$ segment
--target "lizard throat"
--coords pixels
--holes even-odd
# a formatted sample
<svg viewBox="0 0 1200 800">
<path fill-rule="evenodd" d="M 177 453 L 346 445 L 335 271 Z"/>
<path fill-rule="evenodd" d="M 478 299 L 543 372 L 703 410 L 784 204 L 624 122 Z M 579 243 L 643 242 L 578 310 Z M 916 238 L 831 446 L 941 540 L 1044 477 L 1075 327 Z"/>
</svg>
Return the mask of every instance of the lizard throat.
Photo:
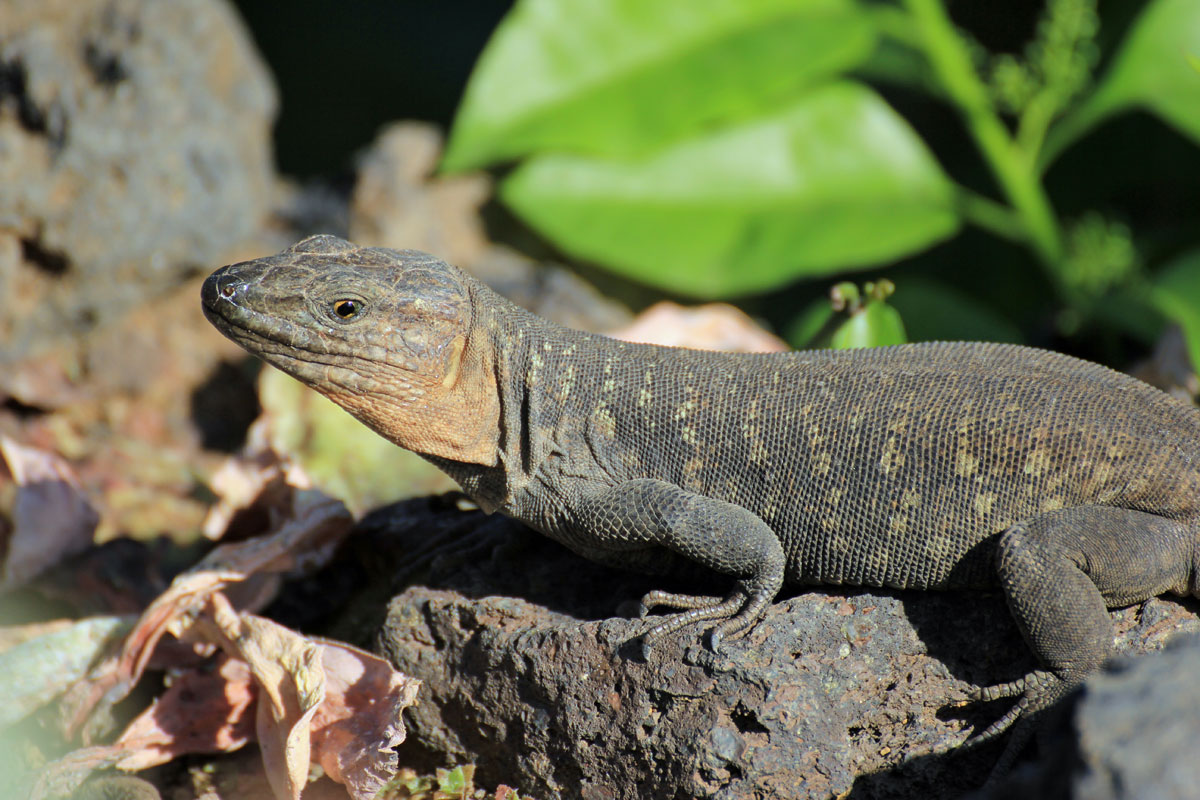
<svg viewBox="0 0 1200 800">
<path fill-rule="evenodd" d="M 414 381 L 412 376 L 380 377 L 369 392 L 328 381 L 318 382 L 305 381 L 389 441 L 417 453 L 462 463 L 492 466 L 498 463 L 499 400 L 494 377 L 472 355 L 464 337 L 455 339 L 442 381 Z"/>
</svg>

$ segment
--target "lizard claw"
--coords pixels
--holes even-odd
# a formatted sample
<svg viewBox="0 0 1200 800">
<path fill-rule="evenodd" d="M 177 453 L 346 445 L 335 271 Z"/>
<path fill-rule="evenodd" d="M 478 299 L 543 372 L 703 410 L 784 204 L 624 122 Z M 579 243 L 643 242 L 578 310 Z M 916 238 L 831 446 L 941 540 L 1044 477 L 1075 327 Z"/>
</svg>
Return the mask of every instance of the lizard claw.
<svg viewBox="0 0 1200 800">
<path fill-rule="evenodd" d="M 699 621 L 720 620 L 709 632 L 709 645 L 714 652 L 719 652 L 725 638 L 743 633 L 761 618 L 773 595 L 765 591 L 749 594 L 740 590 L 736 590 L 727 597 L 673 594 L 659 591 L 650 592 L 641 599 L 642 617 L 653 607 L 662 606 L 685 610 L 669 617 L 643 634 L 643 646 L 646 651 L 657 641 L 678 631 L 687 626 Z"/>
<path fill-rule="evenodd" d="M 968 693 L 969 698 L 975 701 L 986 702 L 1004 698 L 1019 697 L 1018 701 L 1002 716 L 981 732 L 971 737 L 959 746 L 971 748 L 995 739 L 1007 731 L 1025 715 L 1046 708 L 1066 693 L 1066 682 L 1054 674 L 1044 670 L 1034 670 L 1018 680 L 989 686 L 972 688 Z M 1021 737 L 1021 745 L 1026 737 Z M 1015 751 L 1009 761 L 1016 756 Z"/>
<path fill-rule="evenodd" d="M 643 645 L 648 648 L 661 639 L 677 632 L 683 628 L 696 622 L 717 619 L 729 619 L 744 605 L 744 598 L 739 594 L 726 598 L 711 596 L 700 596 L 673 594 L 656 591 L 648 593 L 642 600 L 642 606 L 648 609 L 658 606 L 665 606 L 669 608 L 686 609 L 680 613 L 672 614 L 643 634 Z"/>
</svg>

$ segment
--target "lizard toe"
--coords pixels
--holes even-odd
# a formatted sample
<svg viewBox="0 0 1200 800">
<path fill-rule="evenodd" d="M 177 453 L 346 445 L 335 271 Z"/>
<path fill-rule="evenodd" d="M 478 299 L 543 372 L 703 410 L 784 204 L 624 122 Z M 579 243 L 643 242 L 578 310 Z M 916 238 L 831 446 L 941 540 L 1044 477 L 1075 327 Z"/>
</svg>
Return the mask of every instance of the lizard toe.
<svg viewBox="0 0 1200 800">
<path fill-rule="evenodd" d="M 710 630 L 709 645 L 714 652 L 718 652 L 725 638 L 742 634 L 760 620 L 774 593 L 766 590 L 749 592 L 739 588 L 726 597 L 671 594 L 657 591 L 649 593 L 642 599 L 642 608 L 647 611 L 651 608 L 661 606 L 685 610 L 679 613 L 671 615 L 643 635 L 643 645 L 647 646 L 694 623 L 713 620 L 720 621 Z"/>
<path fill-rule="evenodd" d="M 726 637 L 737 637 L 748 630 L 761 619 L 767 607 L 773 598 L 773 594 L 762 590 L 746 597 L 738 612 L 733 616 L 726 619 L 712 629 L 710 637 L 710 646 L 714 652 L 719 652 L 721 644 Z"/>
<path fill-rule="evenodd" d="M 1018 701 L 1002 716 L 981 732 L 967 740 L 963 745 L 973 747 L 995 739 L 1013 727 L 1020 719 L 1034 714 L 1052 705 L 1068 693 L 1077 684 L 1069 682 L 1049 671 L 1036 670 L 1015 681 L 976 689 L 971 692 L 973 699 L 984 701 L 1013 697 L 1019 697 Z M 1027 736 L 1020 739 L 1022 745 Z M 1012 739 L 1008 745 L 1012 748 Z"/>
<path fill-rule="evenodd" d="M 1020 698 L 1006 713 L 981 732 L 962 743 L 960 747 L 970 749 L 994 740 L 1011 730 L 1002 755 L 997 761 L 988 780 L 989 785 L 1008 772 L 1035 732 L 1039 730 L 1044 714 L 1081 683 L 1081 679 L 1066 679 L 1046 670 L 1035 670 L 1019 680 L 976 689 L 970 692 L 974 699 L 985 701 L 1015 696 Z"/>
<path fill-rule="evenodd" d="M 986 702 L 998 699 L 1021 696 L 1037 690 L 1039 686 L 1057 679 L 1052 673 L 1042 670 L 1034 670 L 1018 680 L 994 685 L 972 688 L 967 695 L 973 700 Z"/>
<path fill-rule="evenodd" d="M 644 646 L 651 646 L 658 641 L 677 632 L 683 628 L 698 622 L 713 620 L 727 619 L 735 615 L 746 599 L 739 594 L 728 598 L 712 597 L 709 604 L 697 606 L 685 606 L 688 610 L 668 616 L 665 620 L 656 625 L 643 635 Z"/>
<path fill-rule="evenodd" d="M 643 617 L 647 616 L 652 608 L 663 607 L 675 609 L 699 609 L 708 608 L 724 602 L 725 598 L 720 596 L 693 595 L 670 593 L 656 590 L 646 594 L 641 598 L 639 615 Z"/>
</svg>

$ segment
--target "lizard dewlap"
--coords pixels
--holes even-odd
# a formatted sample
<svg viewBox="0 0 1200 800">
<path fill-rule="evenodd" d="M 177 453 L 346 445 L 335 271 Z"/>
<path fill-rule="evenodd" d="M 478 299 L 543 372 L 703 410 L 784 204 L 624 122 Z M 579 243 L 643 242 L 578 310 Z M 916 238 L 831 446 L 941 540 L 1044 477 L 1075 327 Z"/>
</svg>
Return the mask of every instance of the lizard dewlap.
<svg viewBox="0 0 1200 800">
<path fill-rule="evenodd" d="M 484 509 L 508 514 L 596 561 L 660 573 L 682 558 L 713 569 L 715 596 L 647 595 L 644 604 L 681 609 L 645 635 L 652 641 L 699 620 L 714 622 L 713 645 L 754 625 L 785 582 L 921 589 L 1001 588 L 1022 634 L 1044 667 L 1019 682 L 983 690 L 982 697 L 1021 696 L 1014 708 L 978 738 L 991 738 L 1024 717 L 1004 762 L 1011 758 L 1035 715 L 1077 685 L 1111 653 L 1112 627 L 1106 610 L 1164 593 L 1196 594 L 1200 498 L 1200 410 L 1118 372 L 1063 355 L 1019 346 L 977 343 L 929 343 L 865 350 L 746 355 L 636 345 L 563 328 L 516 307 L 461 271 L 422 252 L 356 247 L 335 237 L 318 235 L 270 257 L 221 268 L 203 284 L 203 311 L 220 330 L 250 352 L 324 393 L 386 438 L 427 458 L 454 478 Z"/>
</svg>

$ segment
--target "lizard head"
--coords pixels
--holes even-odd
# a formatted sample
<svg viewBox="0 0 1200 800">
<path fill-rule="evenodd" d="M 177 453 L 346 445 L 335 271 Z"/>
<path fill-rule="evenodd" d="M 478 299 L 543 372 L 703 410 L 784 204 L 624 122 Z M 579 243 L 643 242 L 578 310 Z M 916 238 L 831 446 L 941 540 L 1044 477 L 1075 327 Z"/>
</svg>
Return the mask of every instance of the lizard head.
<svg viewBox="0 0 1200 800">
<path fill-rule="evenodd" d="M 499 403 L 487 345 L 472 335 L 474 315 L 470 280 L 460 271 L 423 252 L 359 247 L 332 236 L 313 236 L 273 256 L 226 266 L 213 273 L 202 286 L 202 304 L 206 316 L 221 332 L 254 355 L 320 391 L 386 438 L 413 451 L 471 463 L 495 464 Z"/>
</svg>

